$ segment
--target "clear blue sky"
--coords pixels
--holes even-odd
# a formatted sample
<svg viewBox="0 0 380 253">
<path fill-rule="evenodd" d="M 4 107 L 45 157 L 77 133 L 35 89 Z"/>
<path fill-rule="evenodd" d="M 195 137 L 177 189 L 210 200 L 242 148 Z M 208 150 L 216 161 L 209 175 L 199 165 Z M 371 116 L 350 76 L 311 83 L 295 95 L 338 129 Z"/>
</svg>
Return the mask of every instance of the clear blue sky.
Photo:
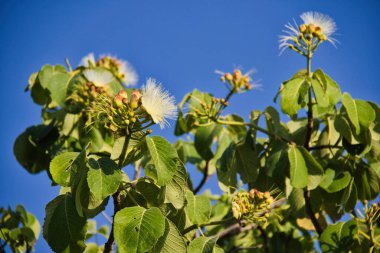
<svg viewBox="0 0 380 253">
<path fill-rule="evenodd" d="M 131 62 L 138 71 L 141 83 L 148 77 L 154 77 L 163 83 L 179 101 L 184 94 L 196 87 L 220 96 L 224 94 L 224 86 L 220 84 L 214 70 L 230 70 L 235 66 L 241 66 L 246 70 L 253 68 L 259 70 L 254 77 L 263 85 L 263 91 L 253 91 L 232 99 L 229 111 L 247 115 L 251 109 L 263 109 L 268 105 L 273 105 L 272 99 L 281 83 L 305 65 L 302 58 L 289 51 L 279 56 L 277 39 L 285 23 L 305 11 L 317 11 L 330 15 L 337 23 L 340 43 L 337 49 L 326 43 L 321 46 L 312 66 L 321 67 L 340 84 L 343 91 L 348 91 L 356 97 L 380 103 L 379 73 L 380 1 L 349 1 L 345 0 L 327 1 L 255 1 L 251 0 L 233 1 L 212 0 L 204 1 L 42 1 L 12 1 L 0 0 L 0 83 L 3 90 L 0 94 L 2 122 L 0 126 L 1 143 L 0 196 L 0 206 L 22 203 L 43 222 L 45 204 L 57 195 L 58 189 L 50 187 L 50 182 L 46 174 L 30 175 L 17 164 L 12 151 L 14 139 L 28 126 L 40 123 L 40 107 L 33 104 L 29 94 L 23 92 L 30 74 L 39 70 L 43 64 L 62 64 L 67 56 L 73 65 L 79 62 L 82 56 L 90 52 L 114 54 Z M 49 252 L 46 243 L 42 238 L 37 244 L 37 252 Z M 170 138 L 174 128 L 156 132 Z"/>
</svg>

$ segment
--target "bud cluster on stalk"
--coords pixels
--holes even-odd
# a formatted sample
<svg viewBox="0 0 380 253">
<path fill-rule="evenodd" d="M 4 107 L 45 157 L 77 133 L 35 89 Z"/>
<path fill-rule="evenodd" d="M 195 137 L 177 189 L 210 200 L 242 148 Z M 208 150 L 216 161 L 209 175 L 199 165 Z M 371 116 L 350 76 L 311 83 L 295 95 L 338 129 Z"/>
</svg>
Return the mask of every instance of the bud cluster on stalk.
<svg viewBox="0 0 380 253">
<path fill-rule="evenodd" d="M 273 209 L 273 205 L 275 200 L 270 192 L 261 192 L 255 189 L 251 189 L 249 192 L 241 191 L 234 196 L 232 200 L 232 212 L 234 217 L 238 220 L 244 220 L 250 222 L 257 223 L 261 222 L 265 223 L 270 215 L 271 210 Z"/>
<path fill-rule="evenodd" d="M 103 96 L 98 99 L 96 103 L 96 107 L 92 111 L 96 116 L 99 122 L 103 123 L 104 127 L 110 130 L 114 133 L 123 133 L 126 131 L 130 133 L 142 130 L 146 128 L 142 125 L 145 123 L 151 123 L 150 117 L 148 117 L 146 112 L 142 109 L 141 104 L 141 94 L 138 90 L 134 90 L 129 97 L 125 90 L 120 90 L 118 94 L 112 98 L 108 96 Z M 152 133 L 149 128 L 146 133 L 147 134 Z"/>
<path fill-rule="evenodd" d="M 122 65 L 123 63 L 116 58 L 114 58 L 109 56 L 105 56 L 101 58 L 96 62 L 96 66 L 103 67 L 110 70 L 116 77 L 122 80 L 125 76 L 125 72 L 124 74 L 122 70 L 121 72 Z"/>
<path fill-rule="evenodd" d="M 310 47 L 312 52 L 316 50 L 320 43 L 321 43 L 327 40 L 327 36 L 323 33 L 321 28 L 319 26 L 312 24 L 303 24 L 298 27 L 299 31 L 299 35 L 298 37 L 294 37 L 293 40 L 294 44 L 289 44 L 289 48 L 301 54 L 306 55 L 309 47 Z"/>
<path fill-rule="evenodd" d="M 379 220 L 380 216 L 380 201 L 377 203 L 373 203 L 370 205 L 369 206 L 368 201 L 364 200 L 363 202 L 364 208 L 364 215 L 361 214 L 361 216 L 365 219 L 366 223 L 375 223 Z"/>
<path fill-rule="evenodd" d="M 196 115 L 200 118 L 212 119 L 216 118 L 219 113 L 222 109 L 228 105 L 228 103 L 225 99 L 221 98 L 212 98 L 210 102 L 211 103 L 207 103 L 201 102 L 200 104 L 202 108 L 202 110 L 196 109 L 195 111 Z"/>
<path fill-rule="evenodd" d="M 225 73 L 220 78 L 222 82 L 228 84 L 233 92 L 243 92 L 252 89 L 251 78 L 248 74 L 243 74 L 240 69 L 236 69 L 231 73 Z"/>
</svg>

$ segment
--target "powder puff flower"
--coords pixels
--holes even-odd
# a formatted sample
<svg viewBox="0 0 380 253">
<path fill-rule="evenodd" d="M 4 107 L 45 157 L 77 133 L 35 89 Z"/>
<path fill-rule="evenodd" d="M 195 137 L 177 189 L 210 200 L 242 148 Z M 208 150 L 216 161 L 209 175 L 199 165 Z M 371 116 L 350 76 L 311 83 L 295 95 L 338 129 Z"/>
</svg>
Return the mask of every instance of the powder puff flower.
<svg viewBox="0 0 380 253">
<path fill-rule="evenodd" d="M 154 123 L 159 124 L 162 130 L 165 126 L 165 125 L 169 125 L 168 119 L 175 119 L 177 111 L 174 97 L 169 94 L 166 90 L 164 90 L 160 84 L 156 83 L 155 79 L 149 78 L 144 86 L 143 86 L 141 94 L 142 95 L 141 100 L 142 106 L 151 117 Z"/>
<path fill-rule="evenodd" d="M 326 39 L 333 44 L 337 41 L 331 37 L 337 29 L 336 24 L 333 19 L 326 15 L 316 12 L 307 12 L 305 13 L 304 13 L 300 16 L 303 21 L 305 25 L 313 25 L 317 27 L 319 27 L 321 33 L 326 36 Z"/>
<path fill-rule="evenodd" d="M 311 41 L 312 49 L 315 50 L 318 44 L 324 41 L 328 41 L 335 46 L 336 41 L 332 36 L 337 29 L 336 24 L 333 19 L 326 15 L 316 12 L 304 12 L 300 17 L 303 22 L 299 27 L 295 20 L 293 24 L 289 23 L 285 25 L 284 35 L 279 35 L 279 47 L 282 53 L 286 48 L 290 47 L 296 51 L 301 52 L 307 49 L 307 41 Z"/>
<path fill-rule="evenodd" d="M 94 85 L 98 87 L 102 87 L 114 81 L 114 77 L 112 73 L 108 71 L 104 70 L 94 69 L 87 69 L 83 71 L 83 73 L 85 77 L 88 81 L 93 83 Z"/>
<path fill-rule="evenodd" d="M 94 53 L 89 53 L 89 54 L 83 57 L 80 64 L 81 65 L 85 67 L 90 67 L 91 65 L 94 66 L 96 65 L 96 61 L 95 58 Z"/>
<path fill-rule="evenodd" d="M 132 65 L 128 62 L 123 60 L 119 60 L 120 64 L 119 70 L 121 77 L 121 78 L 123 81 L 127 86 L 132 85 L 136 85 L 138 80 L 138 76 L 135 70 Z"/>
</svg>

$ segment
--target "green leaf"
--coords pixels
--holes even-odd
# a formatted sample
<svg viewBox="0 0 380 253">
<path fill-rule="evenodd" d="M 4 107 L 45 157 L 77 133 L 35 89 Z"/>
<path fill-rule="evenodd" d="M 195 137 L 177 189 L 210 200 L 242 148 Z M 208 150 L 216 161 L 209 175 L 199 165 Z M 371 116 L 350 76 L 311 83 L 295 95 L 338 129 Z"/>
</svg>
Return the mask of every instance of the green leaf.
<svg viewBox="0 0 380 253">
<path fill-rule="evenodd" d="M 51 159 L 49 153 L 49 149 L 58 138 L 59 134 L 57 129 L 51 125 L 38 125 L 27 128 L 22 134 L 18 136 L 14 144 L 13 151 L 16 158 L 20 165 L 26 169 L 30 173 L 35 174 L 40 172 L 49 168 L 49 164 Z"/>
<path fill-rule="evenodd" d="M 326 98 L 327 97 L 328 98 L 329 106 L 335 106 L 339 101 L 341 97 L 341 92 L 339 87 L 335 81 L 333 80 L 326 74 L 320 69 L 318 69 L 314 71 L 312 78 L 320 83 L 321 86 L 324 92 Z M 318 96 L 317 98 L 317 103 L 318 101 Z M 322 99 L 324 98 L 319 98 Z"/>
<path fill-rule="evenodd" d="M 53 107 L 58 106 L 63 106 L 66 98 L 66 92 L 67 88 L 70 78 L 70 74 L 66 72 L 66 70 L 63 66 L 59 65 L 54 66 L 50 65 L 44 65 L 40 71 L 38 75 L 39 82 L 44 89 L 47 89 L 50 93 L 51 102 Z"/>
<path fill-rule="evenodd" d="M 194 145 L 197 151 L 203 159 L 207 160 L 211 160 L 214 156 L 214 154 L 212 150 L 212 145 L 215 139 L 223 127 L 221 125 L 217 124 L 213 124 L 209 126 L 201 127 L 197 128 L 194 138 Z"/>
<path fill-rule="evenodd" d="M 281 93 L 281 108 L 284 113 L 289 115 L 292 116 L 297 114 L 298 110 L 302 107 L 304 96 L 305 90 L 308 86 L 306 82 L 305 77 L 298 77 L 293 79 L 292 79 L 284 83 L 283 89 Z"/>
<path fill-rule="evenodd" d="M 346 222 L 339 222 L 336 224 L 332 224 L 328 226 L 322 234 L 320 238 L 320 245 L 323 252 L 348 252 L 350 248 L 353 244 L 355 239 L 353 238 L 357 235 L 358 227 L 356 220 L 350 220 Z"/>
<path fill-rule="evenodd" d="M 321 83 L 315 80 L 311 80 L 312 87 L 315 97 L 318 106 L 319 106 L 324 108 L 329 106 L 329 97 L 327 97 L 325 92 L 324 88 Z"/>
<path fill-rule="evenodd" d="M 65 187 L 71 186 L 71 181 L 72 183 L 73 179 L 78 171 L 78 166 L 84 166 L 79 163 L 85 161 L 79 161 L 83 159 L 77 159 L 80 154 L 79 152 L 65 152 L 55 157 L 50 164 L 50 172 L 54 181 L 60 185 L 63 186 L 67 186 Z"/>
<path fill-rule="evenodd" d="M 370 125 L 375 119 L 376 115 L 374 110 L 371 106 L 371 105 L 366 102 L 362 100 L 356 100 L 352 99 L 350 95 L 348 93 L 344 93 L 342 99 L 342 103 L 346 110 L 351 123 L 354 126 L 356 134 L 359 135 L 361 131 L 361 125 L 364 129 L 368 129 Z"/>
<path fill-rule="evenodd" d="M 231 166 L 235 166 L 240 175 L 243 182 L 246 183 L 254 182 L 256 180 L 258 172 L 259 165 L 259 161 L 258 159 L 259 155 L 257 149 L 252 149 L 247 140 L 242 144 L 238 145 L 237 144 L 235 149 L 234 156 L 230 159 L 233 159 L 233 165 Z"/>
<path fill-rule="evenodd" d="M 367 165 L 359 164 L 358 168 L 355 170 L 354 175 L 354 180 L 357 190 L 358 194 L 358 198 L 361 200 L 370 200 L 374 198 L 379 195 L 380 189 L 380 179 L 375 170 Z"/>
<path fill-rule="evenodd" d="M 153 253 L 173 253 L 171 252 L 180 253 L 185 253 L 187 252 L 186 248 L 186 244 L 183 238 L 177 228 L 170 220 L 166 219 L 165 220 L 165 231 L 163 235 L 158 241 L 156 245 L 155 245 L 153 249 Z"/>
<path fill-rule="evenodd" d="M 288 152 L 288 157 L 290 165 L 290 177 L 291 185 L 296 188 L 303 188 L 307 186 L 308 184 L 308 171 L 306 165 L 306 163 L 300 150 L 296 147 L 291 146 L 293 147 L 289 147 Z"/>
<path fill-rule="evenodd" d="M 177 169 L 171 181 L 166 185 L 162 187 L 162 193 L 164 196 L 164 203 L 170 203 L 177 209 L 182 209 L 185 204 L 186 198 L 186 190 L 188 189 L 188 185 L 187 183 L 188 177 L 186 169 L 183 165 L 179 163 L 177 167 Z"/>
<path fill-rule="evenodd" d="M 98 199 L 98 200 L 102 200 L 116 192 L 122 179 L 121 175 L 120 170 L 117 165 L 114 161 L 107 157 L 101 157 L 93 155 L 89 157 L 88 162 L 88 171 L 87 180 L 90 191 L 93 193 L 94 197 Z"/>
<path fill-rule="evenodd" d="M 237 168 L 233 165 L 235 164 L 232 158 L 234 156 L 235 152 L 235 147 L 234 143 L 231 143 L 224 151 L 221 157 L 218 161 L 216 165 L 217 167 L 217 171 L 218 181 L 219 185 L 223 191 L 233 191 L 236 189 L 237 185 Z"/>
<path fill-rule="evenodd" d="M 315 189 L 319 185 L 322 180 L 322 179 L 324 172 L 322 167 L 319 163 L 305 148 L 301 147 L 299 149 L 301 152 L 305 161 L 307 167 L 308 173 L 308 181 L 307 190 L 311 190 Z"/>
<path fill-rule="evenodd" d="M 124 208 L 115 215 L 114 224 L 114 234 L 116 243 L 117 243 L 119 252 L 125 252 L 129 253 L 136 252 L 145 252 L 152 249 L 159 239 L 165 232 L 165 218 L 162 214 L 159 209 L 155 207 L 148 209 L 137 206 Z"/>
<path fill-rule="evenodd" d="M 210 201 L 206 196 L 202 195 L 195 195 L 189 190 L 187 190 L 186 195 L 187 203 L 187 207 L 186 205 L 185 209 L 191 222 L 195 224 L 202 224 L 208 222 L 210 218 L 211 212 L 211 205 Z"/>
<path fill-rule="evenodd" d="M 331 169 L 327 169 L 322 181 L 320 185 L 323 189 L 330 193 L 337 192 L 347 187 L 351 179 L 351 174 L 347 171 L 341 171 L 337 173 L 333 170 Z"/>
<path fill-rule="evenodd" d="M 225 252 L 216 244 L 218 237 L 199 237 L 190 242 L 188 249 L 188 253 L 220 253 Z"/>
<path fill-rule="evenodd" d="M 301 218 L 301 217 L 305 217 L 305 202 L 304 193 L 303 189 L 295 188 L 293 188 L 290 193 L 288 200 L 291 207 L 292 212 L 294 216 Z"/>
<path fill-rule="evenodd" d="M 53 251 L 58 252 L 83 252 L 85 248 L 84 242 L 86 233 L 86 218 L 80 217 L 77 212 L 75 206 L 74 201 L 70 193 L 59 196 L 47 204 L 45 220 L 43 230 L 43 236 Z"/>
<path fill-rule="evenodd" d="M 156 171 L 157 184 L 161 186 L 167 184 L 172 178 L 177 168 L 176 161 L 178 158 L 176 151 L 172 145 L 166 140 L 162 137 L 158 136 L 152 137 L 146 137 L 146 142 L 148 151 L 153 162 L 155 173 Z"/>
</svg>

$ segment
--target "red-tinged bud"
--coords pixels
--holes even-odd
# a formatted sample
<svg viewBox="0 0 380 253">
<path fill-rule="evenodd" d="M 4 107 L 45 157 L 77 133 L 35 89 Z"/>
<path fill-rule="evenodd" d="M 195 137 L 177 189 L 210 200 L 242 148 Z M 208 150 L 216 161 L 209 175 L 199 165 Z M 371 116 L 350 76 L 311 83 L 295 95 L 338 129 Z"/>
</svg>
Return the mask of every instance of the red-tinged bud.
<svg viewBox="0 0 380 253">
<path fill-rule="evenodd" d="M 141 95 L 139 91 L 138 90 L 134 90 L 132 93 L 131 102 L 131 107 L 132 109 L 136 109 L 138 107 L 140 98 L 141 98 Z"/>
<path fill-rule="evenodd" d="M 304 24 L 303 24 L 299 26 L 299 30 L 301 33 L 305 33 L 307 29 L 307 26 Z"/>
<path fill-rule="evenodd" d="M 241 78 L 242 74 L 240 70 L 239 69 L 235 69 L 237 70 L 234 70 L 233 76 L 235 80 L 239 80 Z"/>
<path fill-rule="evenodd" d="M 115 125 L 111 124 L 109 128 L 113 131 L 116 132 L 118 129 Z"/>
<path fill-rule="evenodd" d="M 233 78 L 231 74 L 229 73 L 225 73 L 224 77 L 225 77 L 226 80 L 231 81 L 232 81 Z"/>
<path fill-rule="evenodd" d="M 118 94 L 119 95 L 123 98 L 128 99 L 128 95 L 126 91 L 124 90 L 120 90 Z"/>
<path fill-rule="evenodd" d="M 128 105 L 129 104 L 129 100 L 127 98 L 123 98 L 122 100 L 123 104 Z"/>
<path fill-rule="evenodd" d="M 245 85 L 245 89 L 247 90 L 251 90 L 252 89 L 252 85 L 248 83 Z"/>
<path fill-rule="evenodd" d="M 123 99 L 119 94 L 117 95 L 116 95 L 113 102 L 114 102 L 114 104 L 117 108 L 121 108 L 123 105 Z"/>
<path fill-rule="evenodd" d="M 313 24 L 309 24 L 309 29 L 310 33 L 314 33 L 316 30 L 317 28 L 318 27 Z"/>
</svg>

